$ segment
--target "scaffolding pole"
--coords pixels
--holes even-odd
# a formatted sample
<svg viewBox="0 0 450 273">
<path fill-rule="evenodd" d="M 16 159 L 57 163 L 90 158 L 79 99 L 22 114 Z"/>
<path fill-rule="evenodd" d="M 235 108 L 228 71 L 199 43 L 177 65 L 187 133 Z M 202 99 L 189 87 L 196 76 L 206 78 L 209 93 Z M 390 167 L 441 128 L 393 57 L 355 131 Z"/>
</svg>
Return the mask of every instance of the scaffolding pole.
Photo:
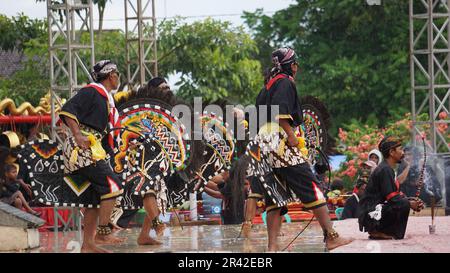
<svg viewBox="0 0 450 273">
<path fill-rule="evenodd" d="M 126 53 L 127 77 L 127 85 L 128 89 L 136 89 L 140 86 L 145 85 L 148 80 L 158 75 L 157 50 L 155 0 L 124 0 L 125 16 Z"/>
<path fill-rule="evenodd" d="M 56 131 L 56 125 L 58 118 L 55 112 L 55 103 L 59 103 L 61 97 L 71 97 L 87 82 L 93 81 L 88 70 L 95 64 L 94 47 L 93 18 L 93 7 L 92 0 L 47 0 L 48 43 L 49 48 L 51 96 L 51 113 L 52 121 L 51 125 L 52 133 L 52 139 L 60 141 Z M 81 37 L 84 32 L 88 34 L 88 39 L 82 44 Z M 87 58 L 89 63 L 87 67 L 85 63 Z"/>
<path fill-rule="evenodd" d="M 421 146 L 421 136 L 425 136 L 427 149 L 430 159 L 430 165 L 443 186 L 445 192 L 448 185 L 446 181 L 450 179 L 450 168 L 446 166 L 450 160 L 450 146 L 447 140 L 450 136 L 448 128 L 450 121 L 449 117 L 450 103 L 450 10 L 450 0 L 409 0 L 410 48 L 410 68 L 412 119 L 412 141 L 414 146 Z M 447 199 L 446 206 L 450 205 Z"/>
</svg>

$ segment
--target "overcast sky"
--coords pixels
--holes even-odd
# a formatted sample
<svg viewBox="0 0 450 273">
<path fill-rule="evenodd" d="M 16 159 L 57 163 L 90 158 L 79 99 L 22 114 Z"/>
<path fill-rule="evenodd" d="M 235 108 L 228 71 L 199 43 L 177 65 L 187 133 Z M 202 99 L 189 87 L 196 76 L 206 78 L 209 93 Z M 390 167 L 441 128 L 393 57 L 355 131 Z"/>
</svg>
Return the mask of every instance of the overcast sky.
<svg viewBox="0 0 450 273">
<path fill-rule="evenodd" d="M 189 17 L 189 20 L 202 20 L 207 16 L 211 16 L 216 19 L 231 21 L 235 26 L 244 23 L 240 16 L 244 11 L 254 11 L 258 8 L 263 8 L 265 12 L 270 13 L 285 8 L 296 1 L 292 0 L 200 0 L 156 0 L 156 16 L 160 18 L 178 16 Z M 9 16 L 16 15 L 21 12 L 30 17 L 42 19 L 46 17 L 46 2 L 38 3 L 34 0 L 0 0 L 0 13 Z M 119 28 L 124 29 L 124 0 L 111 0 L 107 5 L 105 13 L 105 19 L 104 28 Z M 94 20 L 98 19 L 97 9 L 94 7 Z M 98 21 L 95 21 L 95 25 L 98 26 Z"/>
<path fill-rule="evenodd" d="M 208 16 L 213 17 L 214 19 L 230 21 L 235 25 L 240 25 L 244 23 L 241 17 L 244 11 L 254 11 L 259 8 L 263 8 L 265 13 L 269 15 L 278 10 L 283 9 L 296 2 L 295 0 L 156 0 L 156 15 L 158 19 L 168 18 L 176 16 L 187 17 L 187 21 L 203 20 Z M 19 13 L 23 13 L 32 18 L 45 19 L 47 14 L 46 6 L 46 2 L 40 2 L 38 3 L 34 0 L 0 0 L 0 13 L 9 16 L 14 16 Z M 105 12 L 104 29 L 125 29 L 124 0 L 112 0 L 108 2 Z M 176 89 L 175 83 L 179 80 L 179 75 L 166 75 L 172 87 Z M 98 12 L 94 6 L 94 19 L 95 27 L 98 28 Z M 133 0 L 131 2 L 135 3 L 137 1 Z M 146 4 L 146 0 L 142 1 Z"/>
</svg>

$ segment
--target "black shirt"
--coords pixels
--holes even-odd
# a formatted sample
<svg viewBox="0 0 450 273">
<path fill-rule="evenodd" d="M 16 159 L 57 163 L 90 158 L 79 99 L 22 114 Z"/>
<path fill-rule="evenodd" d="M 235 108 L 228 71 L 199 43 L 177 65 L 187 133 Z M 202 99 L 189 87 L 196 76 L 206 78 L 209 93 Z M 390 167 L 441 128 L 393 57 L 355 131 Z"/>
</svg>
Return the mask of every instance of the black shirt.
<svg viewBox="0 0 450 273">
<path fill-rule="evenodd" d="M 76 119 L 79 124 L 83 124 L 101 133 L 103 133 L 107 129 L 108 123 L 109 108 L 107 98 L 103 97 L 94 87 L 85 87 L 80 89 L 77 94 L 64 104 L 59 115 L 64 122 L 64 116 Z"/>
<path fill-rule="evenodd" d="M 378 204 L 383 203 L 386 201 L 393 202 L 397 201 L 403 197 L 400 193 L 399 188 L 399 184 L 395 180 L 395 175 L 394 170 L 390 167 L 386 161 L 383 161 L 373 172 L 369 179 L 369 181 L 365 191 L 365 195 L 361 200 L 360 205 L 366 208 L 366 209 L 370 209 Z"/>
<path fill-rule="evenodd" d="M 356 196 L 354 195 L 353 195 L 348 199 L 346 200 L 344 208 L 342 215 L 342 219 L 357 218 L 358 218 L 360 213 L 359 210 L 358 204 L 359 202 Z"/>
<path fill-rule="evenodd" d="M 274 78 L 261 90 L 256 99 L 256 106 L 267 105 L 270 109 L 270 105 L 275 105 L 279 106 L 279 111 L 278 116 L 275 117 L 276 119 L 281 118 L 285 118 L 289 120 L 291 126 L 295 127 L 299 126 L 302 122 L 302 112 L 295 84 L 292 78 L 285 74 L 281 74 Z M 271 119 L 271 114 L 269 110 L 269 112 L 266 120 L 269 122 Z"/>
<path fill-rule="evenodd" d="M 0 197 L 11 197 L 15 192 L 19 191 L 20 187 L 20 184 L 16 181 L 9 181 L 4 180 L 0 181 Z"/>
</svg>

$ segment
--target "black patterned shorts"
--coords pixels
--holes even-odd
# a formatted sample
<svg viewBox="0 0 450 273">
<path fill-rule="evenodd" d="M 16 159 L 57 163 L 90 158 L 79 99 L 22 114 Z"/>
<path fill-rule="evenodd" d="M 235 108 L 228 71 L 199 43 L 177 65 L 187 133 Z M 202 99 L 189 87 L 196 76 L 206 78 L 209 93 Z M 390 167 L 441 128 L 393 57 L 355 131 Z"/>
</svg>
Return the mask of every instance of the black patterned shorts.
<svg viewBox="0 0 450 273">
<path fill-rule="evenodd" d="M 261 183 L 258 178 L 259 177 L 253 176 L 251 177 L 248 178 L 248 179 L 250 183 L 250 192 L 248 196 L 248 198 L 263 199 L 265 195 L 265 191 Z"/>
<path fill-rule="evenodd" d="M 105 200 L 117 197 L 123 192 L 121 183 L 119 177 L 113 171 L 110 165 L 104 160 L 100 160 L 86 167 L 77 170 L 72 174 L 78 174 L 83 176 L 89 180 L 92 185 L 94 189 L 100 196 L 101 200 Z"/>
<path fill-rule="evenodd" d="M 306 209 L 314 209 L 326 205 L 326 200 L 320 188 L 320 183 L 317 178 L 313 173 L 308 163 L 303 163 L 298 165 L 281 168 L 274 168 L 273 173 L 281 180 L 286 181 L 288 186 L 295 194 L 300 200 L 303 204 Z"/>
</svg>

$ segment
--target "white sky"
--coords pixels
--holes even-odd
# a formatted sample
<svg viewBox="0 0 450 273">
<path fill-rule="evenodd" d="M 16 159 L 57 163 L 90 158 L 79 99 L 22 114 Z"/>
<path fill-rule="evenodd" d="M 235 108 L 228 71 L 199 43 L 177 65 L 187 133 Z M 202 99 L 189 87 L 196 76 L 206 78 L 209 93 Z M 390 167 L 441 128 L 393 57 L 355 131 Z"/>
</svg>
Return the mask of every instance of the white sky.
<svg viewBox="0 0 450 273">
<path fill-rule="evenodd" d="M 295 3 L 295 0 L 156 0 L 156 15 L 158 19 L 168 18 L 176 16 L 188 17 L 188 21 L 203 20 L 208 16 L 218 20 L 224 20 L 232 22 L 236 26 L 241 25 L 245 22 L 240 18 L 244 11 L 248 11 L 252 12 L 259 8 L 263 8 L 265 13 L 269 15 L 278 10 L 286 8 L 291 4 Z M 23 13 L 31 18 L 45 19 L 47 15 L 46 2 L 40 2 L 38 3 L 34 0 L 0 0 L 0 13 L 9 16 L 14 16 L 19 13 Z M 105 18 L 103 29 L 120 29 L 124 30 L 125 27 L 124 0 L 112 0 L 107 3 L 104 18 Z M 179 79 L 179 75 L 166 75 L 173 90 L 178 88 L 174 85 Z M 94 20 L 95 28 L 98 28 L 98 14 L 96 6 L 94 6 Z M 144 4 L 148 1 L 143 0 Z"/>
<path fill-rule="evenodd" d="M 157 18 L 171 17 L 176 16 L 190 17 L 189 20 L 203 20 L 206 14 L 216 19 L 230 21 L 237 26 L 244 22 L 240 17 L 244 11 L 254 11 L 258 8 L 263 8 L 269 15 L 272 12 L 285 8 L 296 1 L 292 0 L 199 0 L 156 0 L 156 14 Z M 0 13 L 9 16 L 14 16 L 21 12 L 32 18 L 38 18 L 42 19 L 46 17 L 46 2 L 38 3 L 34 0 L 0 0 Z M 107 5 L 105 12 L 105 17 L 104 28 L 119 28 L 124 29 L 124 0 L 111 0 Z M 95 25 L 97 28 L 98 22 L 98 15 L 97 10 L 94 6 L 94 15 Z"/>
</svg>

